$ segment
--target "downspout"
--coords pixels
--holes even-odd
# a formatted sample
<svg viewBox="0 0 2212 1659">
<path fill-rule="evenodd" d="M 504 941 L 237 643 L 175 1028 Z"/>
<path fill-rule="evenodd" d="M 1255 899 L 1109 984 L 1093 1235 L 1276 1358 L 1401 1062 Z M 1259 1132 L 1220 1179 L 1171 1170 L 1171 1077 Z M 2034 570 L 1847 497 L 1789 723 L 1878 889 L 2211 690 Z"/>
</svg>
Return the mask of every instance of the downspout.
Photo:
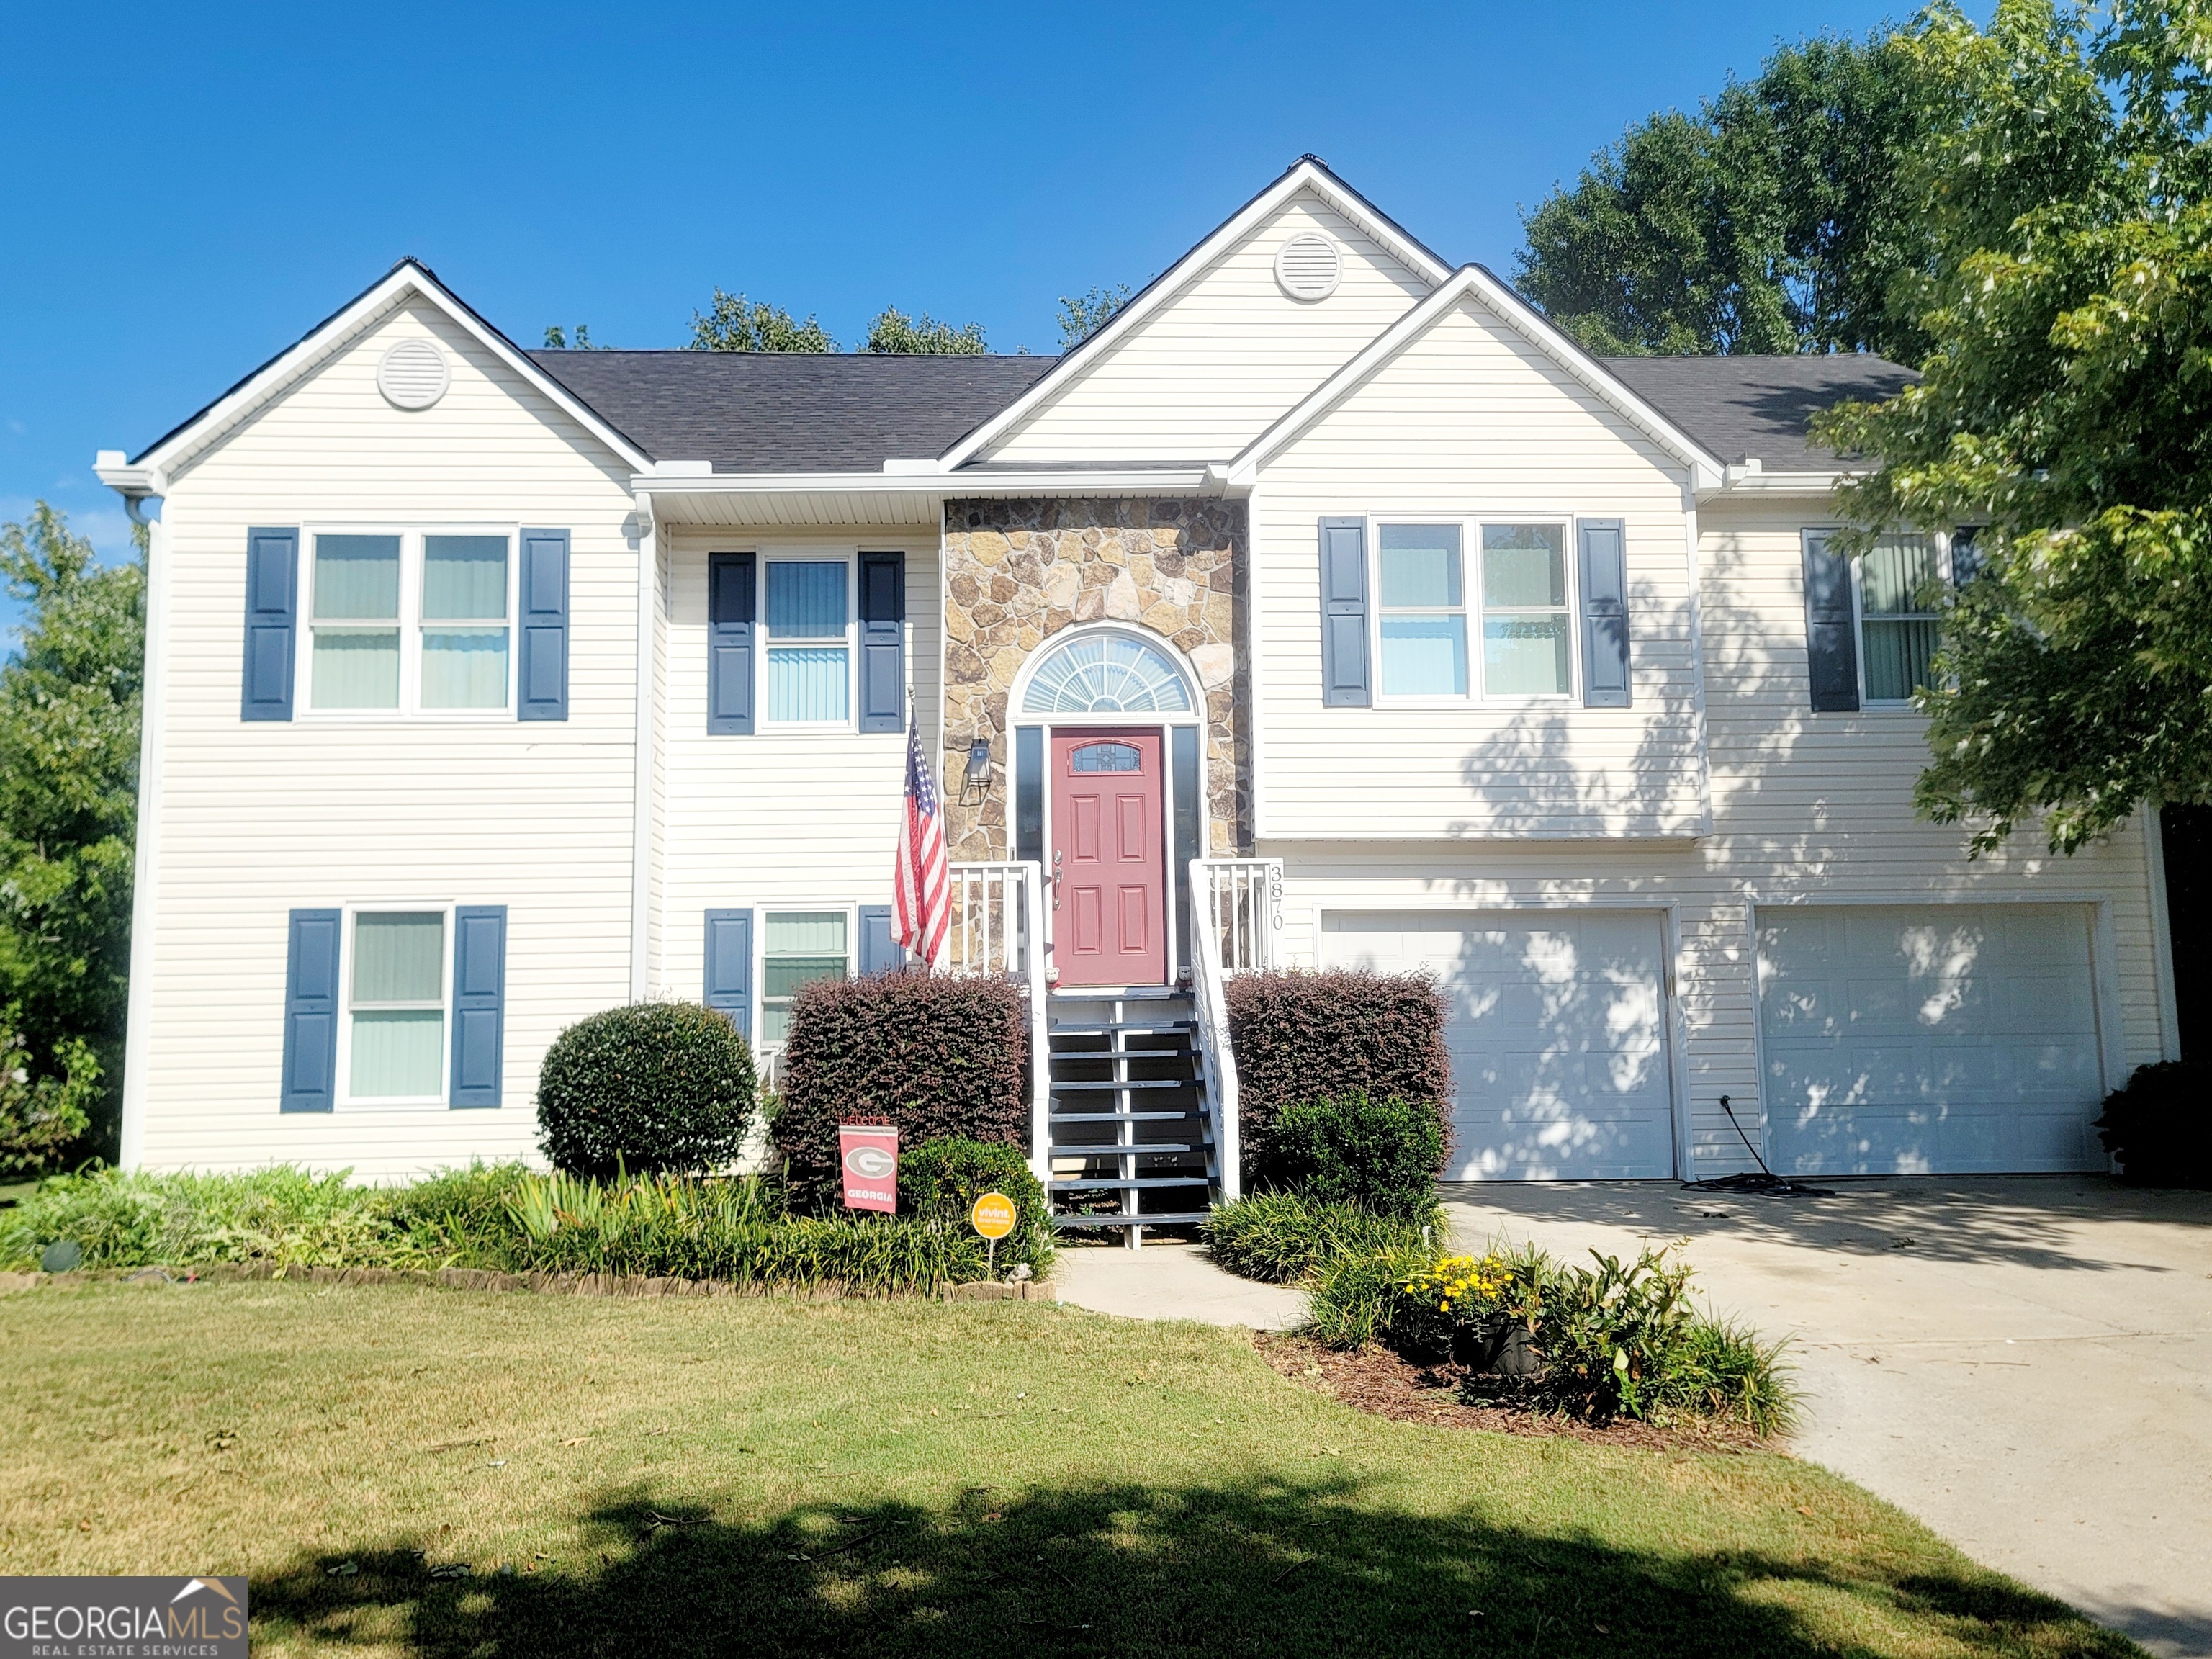
<svg viewBox="0 0 2212 1659">
<path fill-rule="evenodd" d="M 150 1024 L 161 817 L 170 567 L 165 522 L 145 515 L 144 503 L 161 497 L 125 493 L 123 504 L 132 524 L 147 531 L 146 632 L 142 680 L 142 726 L 134 843 L 133 894 L 118 1163 L 124 1170 L 136 1170 L 143 1164 L 151 1034 Z"/>
</svg>

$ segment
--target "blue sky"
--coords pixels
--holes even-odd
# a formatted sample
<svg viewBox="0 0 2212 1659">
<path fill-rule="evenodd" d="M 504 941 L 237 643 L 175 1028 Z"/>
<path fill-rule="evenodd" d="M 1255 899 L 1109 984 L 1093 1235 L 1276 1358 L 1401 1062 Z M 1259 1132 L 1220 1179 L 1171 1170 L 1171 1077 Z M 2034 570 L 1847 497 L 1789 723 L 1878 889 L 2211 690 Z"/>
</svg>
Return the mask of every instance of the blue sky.
<svg viewBox="0 0 2212 1659">
<path fill-rule="evenodd" d="M 419 257 L 512 337 L 534 346 L 547 324 L 585 322 L 608 345 L 678 346 L 717 284 L 809 312 L 848 343 L 885 303 L 985 326 L 994 349 L 1056 348 L 1055 299 L 1098 283 L 1143 284 L 1301 152 L 1315 152 L 1443 256 L 1511 270 L 1521 216 L 1631 122 L 1753 72 L 1778 40 L 1870 27 L 1888 13 L 1861 0 L 1364 7 L 1300 4 L 1040 6 L 410 5 L 15 5 L 0 15 L 0 215 L 12 245 L 0 268 L 0 520 L 51 500 L 110 556 L 126 547 L 124 514 L 89 471 L 95 448 L 137 450 L 410 253 Z"/>
</svg>

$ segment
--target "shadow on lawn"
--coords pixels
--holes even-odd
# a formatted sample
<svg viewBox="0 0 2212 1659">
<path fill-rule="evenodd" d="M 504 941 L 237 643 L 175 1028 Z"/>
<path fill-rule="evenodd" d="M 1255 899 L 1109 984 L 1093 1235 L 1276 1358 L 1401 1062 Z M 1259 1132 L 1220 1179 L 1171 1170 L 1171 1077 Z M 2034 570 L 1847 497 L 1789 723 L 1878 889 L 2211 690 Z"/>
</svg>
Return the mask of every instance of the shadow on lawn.
<svg viewBox="0 0 2212 1659">
<path fill-rule="evenodd" d="M 1583 1538 L 1540 1535 L 1466 1516 L 1441 1519 L 1380 1509 L 1351 1476 L 1304 1484 L 1271 1482 L 1168 1489 L 1099 1485 L 1021 1492 L 974 1489 L 949 1513 L 902 1505 L 805 1505 L 758 1523 L 726 1523 L 672 1499 L 630 1493 L 595 1509 L 585 1527 L 597 1562 L 562 1561 L 512 1577 L 480 1561 L 467 1580 L 431 1581 L 424 1559 L 404 1549 L 325 1555 L 252 1584 L 257 1641 L 309 1635 L 324 1645 L 398 1644 L 423 1655 L 616 1656 L 748 1651 L 975 1655 L 1049 1649 L 1082 1655 L 1565 1655 L 1802 1656 L 1935 1649 L 1968 1654 L 2116 1655 L 2136 1651 L 2056 1603 L 1942 1559 L 1894 1565 L 1893 1540 L 1869 1540 L 1866 1559 L 1792 1559 L 1780 1553 L 1642 1554 Z M 1781 1601 L 1821 1607 L 1818 1628 Z M 334 1579 L 326 1569 L 350 1558 L 360 1575 Z"/>
</svg>

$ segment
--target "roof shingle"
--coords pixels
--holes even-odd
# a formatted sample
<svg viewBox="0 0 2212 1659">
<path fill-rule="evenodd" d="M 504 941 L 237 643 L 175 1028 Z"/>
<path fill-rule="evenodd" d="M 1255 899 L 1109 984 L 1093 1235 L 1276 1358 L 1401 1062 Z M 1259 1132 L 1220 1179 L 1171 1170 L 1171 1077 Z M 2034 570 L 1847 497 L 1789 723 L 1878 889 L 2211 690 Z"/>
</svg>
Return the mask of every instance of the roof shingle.
<svg viewBox="0 0 2212 1659">
<path fill-rule="evenodd" d="M 1824 471 L 1837 465 L 1836 455 L 1811 443 L 1807 427 L 1813 413 L 1839 402 L 1883 400 L 1919 378 L 1914 370 L 1863 353 L 1799 356 L 1635 356 L 1599 358 L 1605 368 L 1726 465 L 1757 458 L 1769 471 Z"/>
</svg>

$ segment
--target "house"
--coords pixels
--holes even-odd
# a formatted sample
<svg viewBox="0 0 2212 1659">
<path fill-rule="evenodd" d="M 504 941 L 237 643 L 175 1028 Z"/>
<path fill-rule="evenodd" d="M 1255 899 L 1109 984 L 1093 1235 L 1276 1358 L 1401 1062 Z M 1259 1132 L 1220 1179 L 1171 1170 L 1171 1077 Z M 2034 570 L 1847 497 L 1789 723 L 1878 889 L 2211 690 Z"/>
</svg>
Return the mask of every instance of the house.
<svg viewBox="0 0 2212 1659">
<path fill-rule="evenodd" d="M 1451 997 L 1457 1178 L 1691 1178 L 1748 1168 L 1747 1142 L 1793 1173 L 2061 1171 L 2104 1167 L 2089 1122 L 2102 1093 L 2177 1044 L 2157 837 L 2141 822 L 2071 860 L 2046 857 L 2032 836 L 1979 862 L 1912 811 L 1935 590 L 1967 568 L 1967 538 L 1893 537 L 1856 562 L 1831 550 L 1841 460 L 1809 446 L 1806 418 L 1828 402 L 1893 391 L 1906 372 L 1870 357 L 1593 359 L 1479 265 L 1449 266 L 1312 158 L 1301 158 L 1067 356 L 944 358 L 524 351 L 410 261 L 134 459 L 103 453 L 100 475 L 154 521 L 143 799 L 124 1134 L 128 1164 L 222 1169 L 287 1159 L 379 1176 L 534 1152 L 533 1079 L 548 1042 L 579 1017 L 634 998 L 704 998 L 774 1054 L 798 984 L 896 965 L 887 921 L 909 715 L 940 765 L 958 896 L 956 965 L 1024 975 L 1038 1035 L 1037 1167 L 1124 1217 L 1184 1213 L 1236 1182 L 1235 1060 L 1219 1015 L 1223 977 L 1269 963 L 1432 970 Z"/>
</svg>

